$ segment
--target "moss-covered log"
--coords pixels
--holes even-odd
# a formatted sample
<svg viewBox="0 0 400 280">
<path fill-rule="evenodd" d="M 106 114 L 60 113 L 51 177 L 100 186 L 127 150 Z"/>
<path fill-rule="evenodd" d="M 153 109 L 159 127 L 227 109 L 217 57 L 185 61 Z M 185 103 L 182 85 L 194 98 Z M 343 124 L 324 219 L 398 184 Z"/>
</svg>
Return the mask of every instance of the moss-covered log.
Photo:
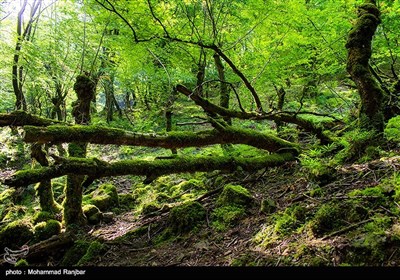
<svg viewBox="0 0 400 280">
<path fill-rule="evenodd" d="M 188 147 L 197 147 L 216 144 L 245 144 L 273 152 L 282 150 L 286 151 L 291 150 L 294 154 L 298 154 L 298 145 L 282 139 L 273 135 L 269 135 L 248 129 L 240 129 L 229 127 L 222 131 L 218 131 L 212 130 L 195 133 L 191 132 L 169 132 L 165 135 L 158 135 L 131 133 L 121 129 L 93 126 L 81 126 L 77 125 L 68 127 L 56 125 L 54 126 L 44 127 L 24 126 L 25 132 L 24 141 L 28 142 L 51 143 L 58 143 L 79 141 L 97 144 L 104 144 L 127 145 L 137 146 L 160 147 L 170 149 Z"/>
<path fill-rule="evenodd" d="M 26 125 L 41 126 L 46 126 L 54 124 L 61 123 L 61 122 L 51 119 L 49 119 L 30 114 L 27 113 L 23 111 L 14 111 L 10 113 L 1 113 L 0 116 L 0 127 L 9 126 L 22 126 Z"/>
<path fill-rule="evenodd" d="M 316 135 L 320 140 L 322 144 L 328 144 L 334 141 L 323 132 L 323 127 L 315 125 L 315 124 L 298 116 L 299 112 L 295 115 L 280 112 L 273 114 L 261 112 L 251 112 L 237 111 L 219 106 L 200 96 L 195 94 L 187 88 L 182 85 L 177 85 L 176 90 L 181 93 L 192 99 L 195 103 L 203 108 L 205 112 L 213 114 L 217 114 L 224 117 L 228 117 L 242 119 L 265 120 L 270 120 L 291 123 L 295 124 L 307 131 L 311 133 Z"/>
<path fill-rule="evenodd" d="M 348 50 L 347 63 L 347 70 L 351 76 L 357 87 L 361 100 L 361 107 L 359 113 L 359 122 L 362 129 L 370 130 L 372 129 L 379 132 L 383 131 L 384 125 L 384 111 L 383 113 L 384 92 L 370 70 L 369 61 L 371 57 L 372 51 L 371 43 L 376 30 L 381 21 L 380 18 L 380 12 L 376 5 L 376 1 L 372 0 L 366 0 L 363 4 L 358 7 L 358 17 L 356 22 L 348 35 L 346 46 Z"/>
<path fill-rule="evenodd" d="M 221 156 L 185 157 L 181 157 L 170 159 L 163 159 L 151 161 L 141 160 L 127 160 L 110 163 L 93 158 L 91 159 L 77 158 L 61 159 L 58 164 L 48 167 L 43 167 L 35 169 L 18 171 L 8 178 L 4 179 L 4 184 L 14 187 L 20 187 L 46 180 L 70 174 L 79 175 L 87 175 L 93 178 L 128 175 L 142 175 L 154 177 L 168 174 L 192 172 L 208 172 L 218 170 L 231 172 L 239 168 L 248 171 L 253 171 L 264 168 L 279 166 L 288 161 L 296 160 L 292 153 L 284 153 L 282 154 L 273 154 L 261 157 L 249 158 L 227 157 Z"/>
</svg>

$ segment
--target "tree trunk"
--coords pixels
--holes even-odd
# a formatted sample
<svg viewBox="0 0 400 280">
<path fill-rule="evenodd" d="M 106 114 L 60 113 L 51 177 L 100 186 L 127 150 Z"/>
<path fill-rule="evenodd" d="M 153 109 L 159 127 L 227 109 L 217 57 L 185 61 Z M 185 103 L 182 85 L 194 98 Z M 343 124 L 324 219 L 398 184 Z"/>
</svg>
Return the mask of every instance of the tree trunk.
<svg viewBox="0 0 400 280">
<path fill-rule="evenodd" d="M 27 111 L 27 106 L 26 101 L 22 89 L 22 80 L 23 68 L 19 65 L 19 61 L 22 44 L 24 37 L 22 31 L 23 18 L 23 14 L 26 8 L 27 4 L 27 0 L 24 0 L 20 10 L 18 14 L 17 23 L 17 42 L 15 48 L 15 52 L 13 57 L 12 74 L 12 84 L 15 96 L 16 96 L 15 109 L 20 110 Z"/>
<path fill-rule="evenodd" d="M 61 207 L 54 199 L 53 191 L 52 189 L 51 180 L 44 180 L 39 183 L 36 189 L 42 211 L 45 211 L 53 213 L 57 213 L 61 211 Z M 42 149 L 42 145 L 35 143 L 31 145 L 31 157 L 35 159 L 41 166 L 49 166 L 49 163 L 46 157 L 45 153 Z"/>
<path fill-rule="evenodd" d="M 372 0 L 366 0 L 363 4 L 358 7 L 358 18 L 348 36 L 346 47 L 348 49 L 347 66 L 347 70 L 351 76 L 357 87 L 361 100 L 361 106 L 359 110 L 359 127 L 366 130 L 373 130 L 378 132 L 382 132 L 384 128 L 384 92 L 370 70 L 369 61 L 371 57 L 372 51 L 371 43 L 375 32 L 380 22 L 380 12 L 376 5 L 376 1 Z"/>
<path fill-rule="evenodd" d="M 279 88 L 274 85 L 278 98 L 277 108 L 278 112 L 282 112 L 285 100 L 286 92 L 282 85 Z M 275 120 L 276 128 L 276 129 L 278 133 L 278 136 L 281 131 L 281 126 L 282 128 L 283 122 L 280 120 Z"/>
<path fill-rule="evenodd" d="M 15 109 L 27 111 L 27 105 L 25 97 L 22 89 L 23 85 L 23 67 L 19 65 L 20 53 L 22 48 L 22 44 L 24 40 L 28 41 L 32 40 L 32 32 L 34 21 L 39 18 L 35 16 L 41 5 L 41 0 L 34 2 L 31 8 L 31 12 L 29 20 L 23 32 L 22 33 L 23 21 L 23 15 L 29 0 L 24 0 L 23 2 L 17 18 L 17 41 L 13 58 L 12 73 L 12 84 L 15 96 L 16 96 Z"/>
<path fill-rule="evenodd" d="M 82 184 L 85 177 L 82 175 L 71 173 L 67 178 L 66 190 L 65 190 L 64 213 L 64 219 L 67 230 L 74 224 L 82 225 L 86 222 L 82 209 Z M 74 87 L 78 99 L 73 104 L 73 108 L 72 113 L 75 119 L 75 124 L 88 125 L 90 122 L 90 108 L 91 102 L 95 94 L 96 84 L 89 76 L 81 75 L 77 77 Z M 69 144 L 68 150 L 70 157 L 84 158 L 86 157 L 87 143 L 81 142 L 73 142 Z"/>
<path fill-rule="evenodd" d="M 103 79 L 103 84 L 105 95 L 105 103 L 106 119 L 107 123 L 113 121 L 114 107 L 114 75 L 110 74 L 108 78 Z"/>
<path fill-rule="evenodd" d="M 229 102 L 230 98 L 229 91 L 225 78 L 225 74 L 224 69 L 221 58 L 220 57 L 216 52 L 213 56 L 217 71 L 218 71 L 218 75 L 220 82 L 220 106 L 224 108 L 229 108 Z M 230 117 L 224 117 L 224 119 L 229 125 L 233 124 Z"/>
</svg>

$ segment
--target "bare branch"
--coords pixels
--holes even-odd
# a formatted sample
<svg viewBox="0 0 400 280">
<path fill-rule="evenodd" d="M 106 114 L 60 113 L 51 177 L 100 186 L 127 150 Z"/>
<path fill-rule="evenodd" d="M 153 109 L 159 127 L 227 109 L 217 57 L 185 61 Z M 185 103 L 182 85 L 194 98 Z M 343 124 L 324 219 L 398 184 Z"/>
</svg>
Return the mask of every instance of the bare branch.
<svg viewBox="0 0 400 280">
<path fill-rule="evenodd" d="M 148 6 L 152 15 L 153 18 L 159 23 L 167 37 L 170 37 L 168 32 L 166 28 L 159 18 L 155 15 L 153 8 L 151 4 L 150 0 L 147 0 Z"/>
</svg>

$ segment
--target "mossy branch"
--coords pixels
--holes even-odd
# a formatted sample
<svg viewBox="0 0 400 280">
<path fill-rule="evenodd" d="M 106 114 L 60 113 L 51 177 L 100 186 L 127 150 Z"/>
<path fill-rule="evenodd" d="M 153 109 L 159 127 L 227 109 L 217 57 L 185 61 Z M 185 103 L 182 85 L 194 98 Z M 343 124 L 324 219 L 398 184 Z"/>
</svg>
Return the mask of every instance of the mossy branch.
<svg viewBox="0 0 400 280">
<path fill-rule="evenodd" d="M 299 147 L 295 144 L 275 136 L 262 133 L 247 129 L 240 129 L 229 126 L 223 130 L 218 131 L 212 130 L 195 133 L 191 132 L 169 132 L 165 135 L 160 135 L 131 133 L 121 129 L 111 128 L 96 126 L 86 126 L 82 125 L 66 126 L 55 125 L 46 127 L 24 126 L 25 132 L 24 141 L 29 142 L 46 143 L 81 142 L 86 142 L 96 144 L 109 144 L 138 146 L 157 147 L 168 148 L 166 149 L 189 147 L 197 147 L 218 144 L 246 144 L 258 148 L 273 152 L 277 152 L 281 150 L 287 151 L 291 150 L 293 154 L 298 154 Z"/>
<path fill-rule="evenodd" d="M 183 157 L 150 161 L 142 160 L 127 160 L 110 163 L 93 158 L 92 159 L 82 158 L 71 158 L 58 160 L 59 164 L 47 167 L 43 167 L 35 169 L 18 171 L 8 178 L 4 179 L 4 184 L 13 187 L 21 187 L 45 180 L 59 177 L 70 174 L 79 175 L 86 175 L 92 178 L 100 178 L 113 176 L 134 175 L 157 177 L 163 175 L 178 173 L 208 172 L 218 170 L 231 172 L 239 168 L 248 171 L 252 171 L 269 167 L 280 166 L 286 162 L 295 160 L 295 157 L 288 152 L 283 154 L 273 154 L 265 156 L 252 158 L 228 157 L 223 156 Z"/>
<path fill-rule="evenodd" d="M 295 114 L 280 112 L 274 114 L 261 112 L 249 112 L 237 111 L 219 106 L 210 102 L 210 101 L 194 93 L 184 86 L 182 85 L 177 85 L 176 90 L 181 93 L 192 99 L 196 104 L 202 107 L 205 112 L 212 114 L 217 114 L 224 117 L 228 117 L 242 119 L 265 120 L 270 120 L 291 123 L 295 124 L 307 131 L 311 133 L 316 135 L 320 140 L 322 145 L 323 144 L 333 143 L 333 140 L 323 133 L 323 127 L 318 126 L 310 121 L 303 119 L 298 116 L 299 113 Z"/>
<path fill-rule="evenodd" d="M 9 126 L 22 126 L 26 125 L 41 126 L 46 126 L 59 123 L 63 123 L 58 121 L 41 117 L 35 115 L 29 114 L 24 111 L 14 111 L 10 113 L 1 113 L 0 116 L 0 127 Z"/>
</svg>

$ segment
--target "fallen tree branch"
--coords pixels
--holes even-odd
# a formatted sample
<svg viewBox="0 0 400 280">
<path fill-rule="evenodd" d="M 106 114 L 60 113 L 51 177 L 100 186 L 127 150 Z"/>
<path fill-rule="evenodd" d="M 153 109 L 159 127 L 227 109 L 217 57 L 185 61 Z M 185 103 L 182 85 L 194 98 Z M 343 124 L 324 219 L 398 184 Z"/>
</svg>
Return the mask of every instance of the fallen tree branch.
<svg viewBox="0 0 400 280">
<path fill-rule="evenodd" d="M 42 126 L 46 126 L 59 123 L 59 124 L 63 123 L 52 119 L 49 119 L 29 114 L 23 111 L 13 111 L 15 112 L 7 113 L 1 113 L 0 116 L 0 127 L 9 126 L 22 126 L 27 125 Z"/>
<path fill-rule="evenodd" d="M 143 175 L 152 177 L 176 173 L 195 172 L 207 172 L 217 170 L 232 172 L 240 168 L 247 171 L 252 171 L 263 168 L 279 166 L 288 161 L 296 160 L 290 152 L 284 154 L 274 154 L 251 158 L 242 158 L 222 156 L 184 157 L 179 157 L 172 159 L 167 159 L 150 161 L 142 160 L 125 160 L 112 163 L 108 163 L 94 158 L 90 159 L 84 158 L 61 158 L 58 160 L 59 164 L 47 167 L 42 167 L 35 169 L 17 171 L 12 175 L 3 179 L 5 185 L 13 187 L 21 187 L 36 183 L 45 180 L 59 177 L 70 174 L 79 175 L 87 175 L 92 178 L 100 178 L 113 176 L 134 175 Z"/>
<path fill-rule="evenodd" d="M 353 229 L 359 226 L 369 222 L 373 221 L 373 219 L 368 219 L 351 225 L 334 232 L 331 233 L 321 238 L 321 240 L 325 240 L 334 236 L 344 233 Z"/>
<path fill-rule="evenodd" d="M 64 232 L 58 235 L 54 235 L 48 239 L 35 244 L 29 246 L 29 250 L 27 256 L 23 258 L 30 260 L 39 258 L 46 257 L 52 254 L 57 250 L 58 250 L 62 247 L 70 246 L 77 238 L 73 233 L 69 232 Z M 2 256 L 0 259 L 0 265 L 4 265 L 5 262 Z"/>
<path fill-rule="evenodd" d="M 46 127 L 24 126 L 25 132 L 24 141 L 30 143 L 34 142 L 39 143 L 48 143 L 83 142 L 98 144 L 108 144 L 155 147 L 168 148 L 166 149 L 189 147 L 197 147 L 218 144 L 245 144 L 272 152 L 277 152 L 282 150 L 286 152 L 290 151 L 295 155 L 299 154 L 298 145 L 274 136 L 247 129 L 240 129 L 229 126 L 222 131 L 211 130 L 194 133 L 192 132 L 169 132 L 165 135 L 131 133 L 121 129 L 93 126 L 82 126 L 78 125 L 70 126 L 65 126 L 55 125 Z"/>
</svg>

